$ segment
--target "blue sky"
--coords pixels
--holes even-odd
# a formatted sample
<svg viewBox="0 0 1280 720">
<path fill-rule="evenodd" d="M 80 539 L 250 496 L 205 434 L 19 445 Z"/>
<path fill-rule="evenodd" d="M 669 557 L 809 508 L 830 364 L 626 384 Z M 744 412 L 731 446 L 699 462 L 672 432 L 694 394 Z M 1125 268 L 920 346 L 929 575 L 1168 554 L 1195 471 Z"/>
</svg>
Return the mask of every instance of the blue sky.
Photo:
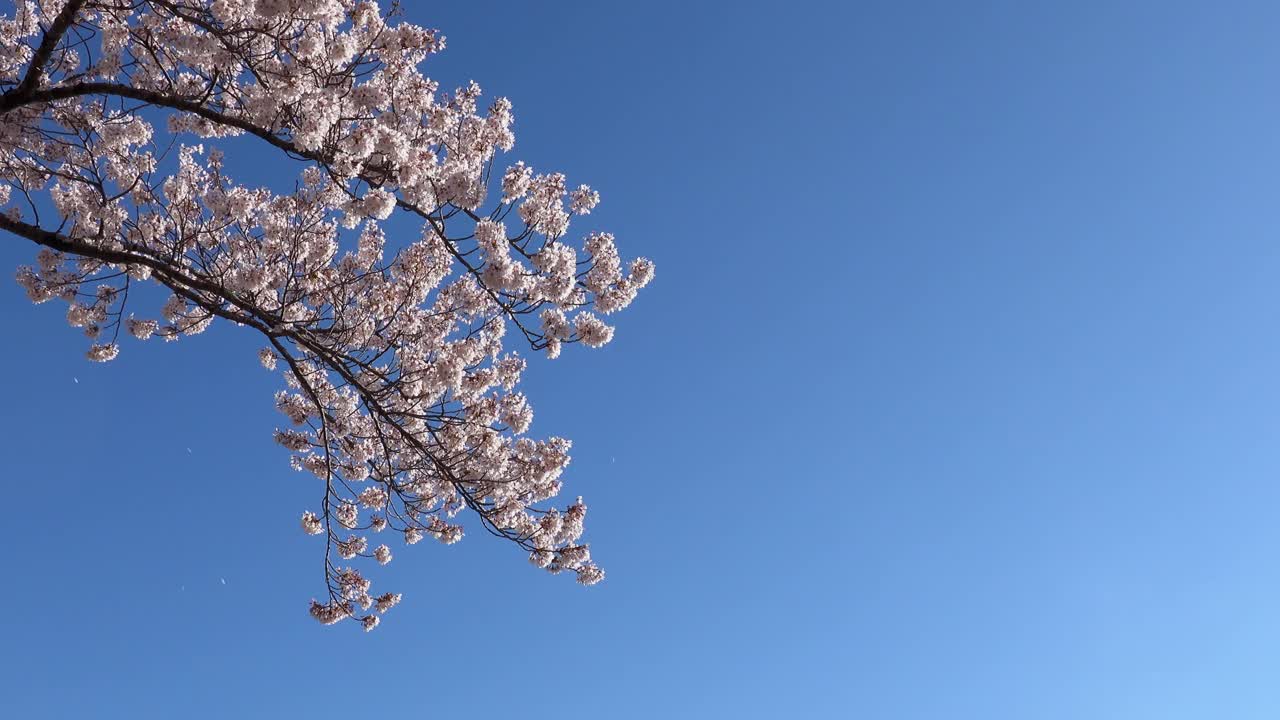
<svg viewBox="0 0 1280 720">
<path fill-rule="evenodd" d="M 399 715 L 637 718 L 1273 718 L 1280 714 L 1279 660 L 1280 346 L 1280 101 L 1274 3 L 590 3 L 411 4 L 410 19 L 443 29 L 450 45 L 427 72 L 448 87 L 473 79 L 516 104 L 518 157 L 599 188 L 605 201 L 590 219 L 617 234 L 624 253 L 653 256 L 659 277 L 623 317 L 613 345 L 530 368 L 536 432 L 575 439 L 566 493 L 588 497 L 592 548 L 610 576 L 590 591 L 531 569 L 515 550 L 474 532 L 459 546 L 403 549 L 380 581 L 406 594 L 376 633 L 320 628 L 304 612 L 321 579 L 316 546 L 295 525 L 315 493 L 272 442 L 274 377 L 256 366 L 254 338 L 227 326 L 173 345 L 127 343 L 118 362 L 93 366 L 59 306 L 30 306 L 15 283 L 0 285 L 9 341 L 0 369 L 10 379 L 0 425 L 7 449 L 7 580 L 0 598 L 0 709 L 15 717 L 192 718 Z M 34 250 L 14 238 L 0 243 L 0 266 L 28 262 Z"/>
</svg>

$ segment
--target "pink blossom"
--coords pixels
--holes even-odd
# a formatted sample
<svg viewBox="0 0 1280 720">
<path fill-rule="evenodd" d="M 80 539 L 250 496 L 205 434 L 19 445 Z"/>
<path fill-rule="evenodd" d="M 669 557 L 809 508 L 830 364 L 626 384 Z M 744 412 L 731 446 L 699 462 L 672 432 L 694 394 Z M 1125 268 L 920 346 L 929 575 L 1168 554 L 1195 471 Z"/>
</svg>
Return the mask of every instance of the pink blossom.
<svg viewBox="0 0 1280 720">
<path fill-rule="evenodd" d="M 0 78 L 9 78 L 0 105 L 0 229 L 42 247 L 15 278 L 32 302 L 65 301 L 67 322 L 88 336 L 87 358 L 101 363 L 118 357 L 120 334 L 176 342 L 223 322 L 257 335 L 259 363 L 279 373 L 275 405 L 285 419 L 273 435 L 309 484 L 301 496 L 322 504 L 300 516 L 304 533 L 325 536 L 325 549 L 356 564 L 389 563 L 391 551 L 349 531 L 400 532 L 409 546 L 429 535 L 445 545 L 461 541 L 468 526 L 496 531 L 551 574 L 571 570 L 584 585 L 605 577 L 582 542 L 586 505 L 554 508 L 570 459 L 567 439 L 531 437 L 533 406 L 518 387 L 526 366 L 515 345 L 556 357 L 573 345 L 596 348 L 611 341 L 615 328 L 602 320 L 627 307 L 655 275 L 652 261 L 625 258 L 610 233 L 574 234 L 576 217 L 596 211 L 600 193 L 504 156 L 515 144 L 513 106 L 506 98 L 487 98 L 475 83 L 448 92 L 421 72 L 424 59 L 446 47 L 442 34 L 383 14 L 376 3 L 333 0 L 190 0 L 177 12 L 167 3 L 69 2 L 24 3 L 0 24 Z M 358 608 L 382 613 L 400 601 L 398 593 L 371 597 L 367 578 L 325 562 L 328 602 L 312 601 L 310 614 L 325 625 L 356 617 L 367 630 L 379 624 L 376 616 L 357 617 Z M 263 166 L 264 154 L 278 155 L 282 174 L 264 187 L 237 180 Z M 392 213 L 418 223 L 408 237 L 383 229 Z M 41 208 L 39 225 L 24 195 Z"/>
</svg>

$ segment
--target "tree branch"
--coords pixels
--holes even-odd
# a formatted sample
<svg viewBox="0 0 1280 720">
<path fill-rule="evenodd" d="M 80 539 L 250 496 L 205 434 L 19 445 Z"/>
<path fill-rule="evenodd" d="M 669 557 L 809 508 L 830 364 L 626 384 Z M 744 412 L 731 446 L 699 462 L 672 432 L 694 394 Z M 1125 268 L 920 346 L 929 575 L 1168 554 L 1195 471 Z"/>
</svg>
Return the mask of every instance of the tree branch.
<svg viewBox="0 0 1280 720">
<path fill-rule="evenodd" d="M 321 162 L 328 162 L 326 154 L 300 149 L 292 142 L 254 123 L 212 109 L 196 101 L 156 91 L 111 82 L 83 82 L 21 94 L 11 92 L 0 96 L 0 115 L 27 105 L 95 94 L 109 95 L 137 100 L 158 106 L 189 112 L 219 124 L 239 129 L 256 136 L 280 149 L 305 159 Z"/>
<path fill-rule="evenodd" d="M 26 75 L 18 86 L 4 95 L 0 102 L 8 99 L 10 95 L 23 96 L 34 90 L 38 82 L 40 74 L 52 55 L 53 51 L 74 21 L 75 16 L 85 4 L 87 0 L 69 0 L 44 35 L 41 43 L 34 53 Z"/>
</svg>

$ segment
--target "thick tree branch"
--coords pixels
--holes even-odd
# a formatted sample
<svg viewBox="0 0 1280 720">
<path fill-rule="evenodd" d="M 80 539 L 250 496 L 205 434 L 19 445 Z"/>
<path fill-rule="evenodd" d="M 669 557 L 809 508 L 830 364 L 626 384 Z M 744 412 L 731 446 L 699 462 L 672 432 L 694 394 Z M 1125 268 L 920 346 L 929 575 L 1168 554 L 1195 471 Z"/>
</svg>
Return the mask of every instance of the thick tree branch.
<svg viewBox="0 0 1280 720">
<path fill-rule="evenodd" d="M 76 14 L 86 5 L 86 0 L 69 0 L 45 33 L 40 44 L 34 53 L 26 74 L 20 84 L 0 98 L 0 104 L 12 95 L 18 97 L 25 96 L 35 89 L 39 81 L 40 75 L 60 41 L 74 21 Z"/>
</svg>

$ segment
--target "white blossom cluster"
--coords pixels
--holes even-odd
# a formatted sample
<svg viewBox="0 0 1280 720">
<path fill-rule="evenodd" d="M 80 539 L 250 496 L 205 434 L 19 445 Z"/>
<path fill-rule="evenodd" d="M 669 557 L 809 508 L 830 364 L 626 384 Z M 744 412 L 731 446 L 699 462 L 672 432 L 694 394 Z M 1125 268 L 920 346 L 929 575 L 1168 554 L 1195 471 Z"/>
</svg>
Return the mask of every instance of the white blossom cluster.
<svg viewBox="0 0 1280 720">
<path fill-rule="evenodd" d="M 58 299 L 68 303 L 67 320 L 89 337 L 88 359 L 105 363 L 120 354 L 120 329 L 139 339 L 175 340 L 202 332 L 218 318 L 257 330 L 266 341 L 258 362 L 284 378 L 274 402 L 290 426 L 275 431 L 296 469 L 319 479 L 320 498 L 300 519 L 304 533 L 325 536 L 327 600 L 312 602 L 311 614 L 325 625 L 354 617 L 369 631 L 401 595 L 370 596 L 370 580 L 332 558 L 391 563 L 392 547 L 371 539 L 386 530 L 411 545 L 429 537 L 447 545 L 462 539 L 464 510 L 483 529 L 524 547 L 532 563 L 555 574 L 569 569 L 585 585 L 604 578 L 581 539 L 586 508 L 581 498 L 561 511 L 543 504 L 558 496 L 571 445 L 567 439 L 528 437 L 534 410 L 517 386 L 527 365 L 507 337 L 556 358 L 567 343 L 600 348 L 615 332 L 602 318 L 627 307 L 655 273 L 643 257 L 624 263 L 610 233 L 590 233 L 577 244 L 570 236 L 571 219 L 596 209 L 600 193 L 517 162 L 501 171 L 496 159 L 513 146 L 511 103 L 499 97 L 482 110 L 480 88 L 473 83 L 448 94 L 418 71 L 426 57 L 445 48 L 440 33 L 405 23 L 371 0 L 48 0 L 17 3 L 0 27 L 0 228 L 43 245 L 33 266 L 20 268 L 16 278 L 35 303 Z M 284 193 L 236 183 L 217 140 L 242 135 L 298 164 L 296 188 Z M 132 284 L 156 283 L 170 294 L 158 308 L 137 318 L 126 308 Z M 422 231 L 407 241 L 387 239 L 382 225 L 395 211 L 417 219 Z"/>
</svg>

